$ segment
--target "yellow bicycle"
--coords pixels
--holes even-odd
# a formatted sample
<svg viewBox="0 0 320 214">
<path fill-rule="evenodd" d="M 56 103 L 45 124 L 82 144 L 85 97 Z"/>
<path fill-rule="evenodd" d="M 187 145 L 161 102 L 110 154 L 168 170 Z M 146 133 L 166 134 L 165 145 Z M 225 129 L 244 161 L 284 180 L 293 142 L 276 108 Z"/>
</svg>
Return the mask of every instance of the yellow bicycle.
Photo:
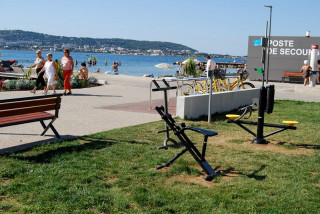
<svg viewBox="0 0 320 214">
<path fill-rule="evenodd" d="M 238 74 L 238 75 L 236 79 L 230 83 L 230 78 L 226 79 L 221 77 L 222 76 L 217 76 L 213 77 L 212 91 L 215 92 L 219 92 L 237 90 L 252 88 L 256 88 L 255 87 L 252 83 L 248 82 L 244 82 L 247 78 L 249 74 L 245 71 L 239 69 Z M 199 81 L 194 81 L 193 83 L 189 84 L 183 84 L 182 88 L 184 96 L 185 95 L 193 95 L 200 94 L 209 93 L 210 89 L 210 82 L 207 80 L 203 80 Z"/>
<path fill-rule="evenodd" d="M 184 95 L 191 95 L 204 94 L 209 92 L 210 86 L 210 82 L 206 80 L 202 80 L 200 81 L 194 81 L 193 83 L 189 84 L 183 84 L 182 89 Z M 226 91 L 225 86 L 224 88 L 220 80 L 221 79 L 217 79 L 213 78 L 213 82 L 212 86 L 213 92 L 219 92 Z"/>
<path fill-rule="evenodd" d="M 238 71 L 238 75 L 237 77 L 233 82 L 229 83 L 229 78 L 227 83 L 226 79 L 221 80 L 220 84 L 222 85 L 229 91 L 242 89 L 255 88 L 255 87 L 252 83 L 248 82 L 244 82 L 247 78 L 249 74 L 248 73 L 248 72 L 241 70 Z"/>
</svg>

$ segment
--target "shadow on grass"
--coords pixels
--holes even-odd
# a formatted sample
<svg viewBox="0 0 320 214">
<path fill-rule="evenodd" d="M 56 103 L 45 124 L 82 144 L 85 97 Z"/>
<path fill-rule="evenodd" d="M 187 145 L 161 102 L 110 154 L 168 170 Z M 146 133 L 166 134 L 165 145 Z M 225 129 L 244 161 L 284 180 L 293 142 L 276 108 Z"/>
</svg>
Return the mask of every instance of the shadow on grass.
<svg viewBox="0 0 320 214">
<path fill-rule="evenodd" d="M 227 120 L 226 114 L 240 114 L 243 112 L 236 110 L 238 109 L 227 112 L 221 113 L 216 113 L 211 116 L 211 123 L 218 122 L 228 121 Z M 199 118 L 195 119 L 185 119 L 187 120 L 197 122 L 203 121 L 207 121 L 208 120 L 208 116 L 204 115 L 200 116 Z M 241 108 L 240 106 L 239 109 Z"/>
<path fill-rule="evenodd" d="M 307 149 L 319 150 L 320 149 L 320 145 L 304 144 L 294 144 L 286 142 L 280 142 L 275 145 L 285 146 L 289 146 L 294 148 Z"/>
<path fill-rule="evenodd" d="M 247 176 L 248 178 L 252 178 L 256 180 L 261 181 L 267 178 L 265 177 L 267 176 L 263 175 L 264 176 L 256 175 L 260 172 L 264 169 L 265 169 L 266 165 L 263 165 L 258 169 L 249 174 L 245 174 L 240 172 L 236 170 L 232 167 L 226 169 L 220 170 L 218 170 L 220 167 L 220 166 L 215 167 L 215 172 L 217 169 L 219 173 L 218 175 L 221 176 L 229 176 L 230 174 L 241 175 Z"/>
<path fill-rule="evenodd" d="M 12 155 L 11 157 L 13 158 L 31 162 L 35 163 L 39 163 L 46 164 L 51 163 L 51 161 L 54 157 L 72 153 L 76 152 L 78 153 L 83 151 L 98 150 L 108 147 L 116 143 L 117 143 L 117 141 L 109 140 L 102 140 L 91 138 L 92 139 L 87 138 L 85 139 L 86 143 L 56 148 L 56 149 L 49 150 L 40 154 L 31 156 L 27 156 L 27 157 L 19 155 Z"/>
</svg>

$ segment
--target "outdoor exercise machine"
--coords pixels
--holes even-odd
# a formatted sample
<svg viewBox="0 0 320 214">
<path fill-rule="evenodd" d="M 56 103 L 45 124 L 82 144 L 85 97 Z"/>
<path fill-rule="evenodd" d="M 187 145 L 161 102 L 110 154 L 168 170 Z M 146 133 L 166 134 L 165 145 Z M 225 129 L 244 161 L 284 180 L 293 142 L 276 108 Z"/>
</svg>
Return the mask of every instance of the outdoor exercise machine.
<svg viewBox="0 0 320 214">
<path fill-rule="evenodd" d="M 256 138 L 252 140 L 252 143 L 261 144 L 266 144 L 268 143 L 265 138 L 278 133 L 289 129 L 294 130 L 297 128 L 294 125 L 299 123 L 296 121 L 283 121 L 284 125 L 264 123 L 264 116 L 265 112 L 269 114 L 273 112 L 274 102 L 274 94 L 275 92 L 274 85 L 270 85 L 266 87 L 262 86 L 260 89 L 260 96 L 259 100 L 255 99 L 254 100 L 253 104 L 240 109 L 240 110 L 244 110 L 243 115 L 228 114 L 225 116 L 229 118 L 227 122 L 236 124 L 245 130 Z M 249 111 L 249 116 L 244 118 L 245 120 L 251 117 L 252 109 L 258 109 L 258 118 L 257 122 L 246 121 L 241 120 Z M 279 128 L 279 129 L 273 132 L 264 135 L 264 127 L 268 127 Z M 257 133 L 255 133 L 242 124 L 253 125 L 257 125 Z"/>
<path fill-rule="evenodd" d="M 168 114 L 166 110 L 163 106 L 159 107 L 154 107 L 160 115 L 162 119 L 166 122 L 167 128 L 168 126 L 178 138 L 183 146 L 185 146 L 185 148 L 166 163 L 155 168 L 158 170 L 162 168 L 170 166 L 173 162 L 186 152 L 189 151 L 193 157 L 198 163 L 207 175 L 204 180 L 211 181 L 217 173 L 215 172 L 205 158 L 207 142 L 208 137 L 214 136 L 218 134 L 217 132 L 203 129 L 194 127 L 186 127 L 185 123 L 176 123 L 170 114 Z M 188 138 L 185 132 L 188 130 L 200 133 L 204 135 L 203 145 L 201 153 L 195 146 L 192 141 Z"/>
<path fill-rule="evenodd" d="M 153 84 L 157 87 L 152 89 L 153 92 L 158 91 L 163 91 L 164 93 L 164 103 L 165 107 L 164 108 L 165 114 L 168 114 L 168 98 L 167 91 L 170 90 L 177 89 L 177 86 L 170 86 L 168 82 L 164 79 L 162 79 L 163 84 L 164 82 L 165 87 L 160 87 L 156 80 L 152 80 Z M 166 138 L 164 141 L 163 146 L 158 147 L 158 149 L 168 149 L 168 147 L 167 143 L 170 142 L 171 142 L 177 146 L 179 146 L 179 142 L 178 144 L 174 139 L 170 138 L 169 132 L 170 130 L 167 124 L 165 124 L 165 130 L 161 130 L 157 132 L 160 133 L 166 132 Z"/>
</svg>

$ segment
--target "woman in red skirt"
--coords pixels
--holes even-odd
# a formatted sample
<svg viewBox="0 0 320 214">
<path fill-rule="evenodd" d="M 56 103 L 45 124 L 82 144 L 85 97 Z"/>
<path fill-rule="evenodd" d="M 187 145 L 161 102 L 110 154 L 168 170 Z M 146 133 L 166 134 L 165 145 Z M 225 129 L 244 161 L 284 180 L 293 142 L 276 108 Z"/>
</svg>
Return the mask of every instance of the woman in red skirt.
<svg viewBox="0 0 320 214">
<path fill-rule="evenodd" d="M 63 66 L 64 84 L 64 95 L 68 94 L 68 95 L 72 94 L 71 89 L 70 78 L 73 73 L 74 66 L 73 59 L 70 55 L 70 53 L 69 49 L 65 49 L 63 50 L 64 54 L 64 57 L 62 57 L 61 62 L 61 66 Z M 67 90 L 69 91 L 67 94 Z"/>
</svg>

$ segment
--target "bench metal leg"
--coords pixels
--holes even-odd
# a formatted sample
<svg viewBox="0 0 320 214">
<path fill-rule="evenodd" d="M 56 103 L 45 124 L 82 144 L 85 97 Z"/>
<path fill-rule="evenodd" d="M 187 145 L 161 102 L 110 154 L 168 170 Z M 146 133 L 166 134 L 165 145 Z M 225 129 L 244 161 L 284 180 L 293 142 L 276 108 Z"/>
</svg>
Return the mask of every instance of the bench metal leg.
<svg viewBox="0 0 320 214">
<path fill-rule="evenodd" d="M 55 118 L 46 126 L 43 121 L 40 121 L 41 125 L 43 126 L 44 130 L 41 134 L 42 137 L 46 132 L 47 132 L 50 127 L 51 129 L 54 133 L 56 137 L 60 139 L 61 138 L 57 131 L 56 130 L 53 125 L 53 123 L 55 120 Z"/>
<path fill-rule="evenodd" d="M 42 121 L 40 121 L 41 125 L 42 125 L 43 129 L 46 129 L 46 126 L 44 122 Z"/>
<path fill-rule="evenodd" d="M 53 124 L 51 124 L 49 125 L 52 130 L 57 138 L 61 139 L 60 135 L 59 134 L 54 127 Z"/>
</svg>

